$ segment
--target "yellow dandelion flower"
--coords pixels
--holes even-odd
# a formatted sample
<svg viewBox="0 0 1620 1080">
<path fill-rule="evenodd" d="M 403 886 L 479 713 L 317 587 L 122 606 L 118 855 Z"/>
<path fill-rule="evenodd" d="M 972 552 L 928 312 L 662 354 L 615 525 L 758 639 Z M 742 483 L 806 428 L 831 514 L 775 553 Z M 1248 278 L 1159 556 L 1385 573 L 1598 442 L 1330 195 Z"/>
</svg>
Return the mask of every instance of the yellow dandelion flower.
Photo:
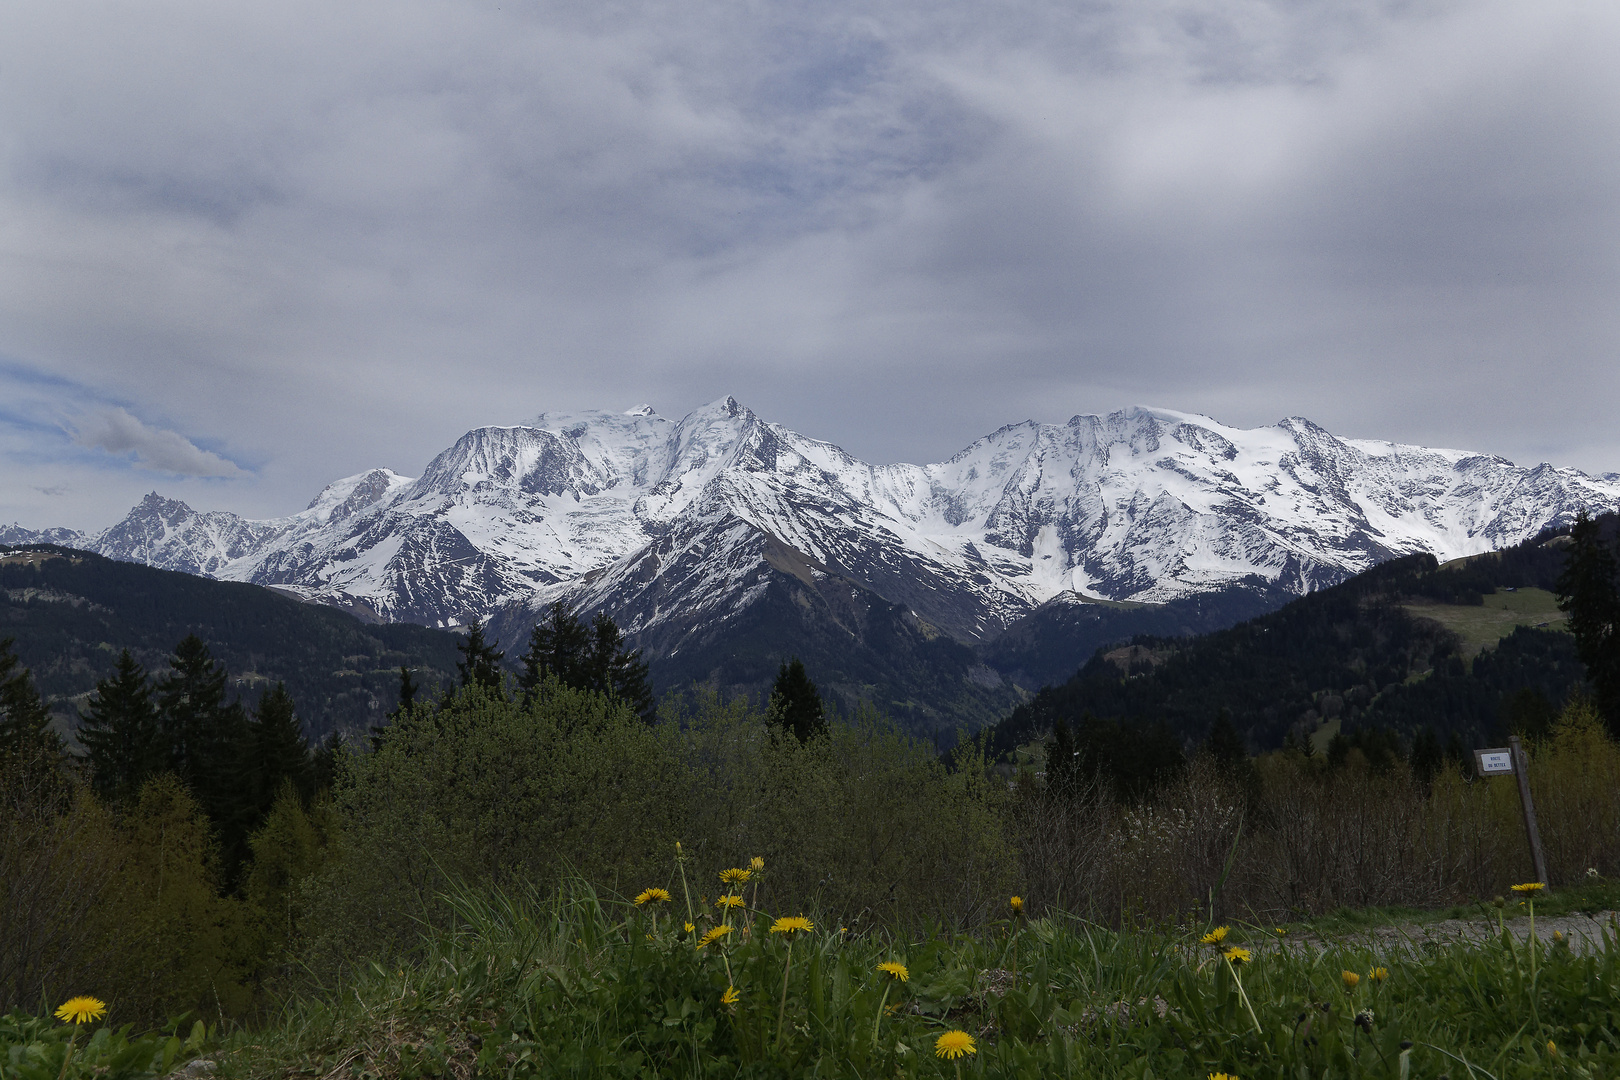
<svg viewBox="0 0 1620 1080">
<path fill-rule="evenodd" d="M 1388 968 L 1383 967 L 1375 967 L 1369 972 L 1367 977 L 1374 982 L 1384 982 L 1389 976 Z"/>
<path fill-rule="evenodd" d="M 1287 929 L 1282 927 L 1278 927 L 1275 932 L 1280 936 L 1283 936 L 1287 934 Z"/>
<path fill-rule="evenodd" d="M 1546 886 L 1541 882 L 1530 882 L 1532 883 L 1516 884 L 1510 887 L 1512 891 L 1520 893 L 1533 893 L 1543 890 Z"/>
<path fill-rule="evenodd" d="M 735 1004 L 739 1000 L 740 995 L 734 986 L 728 986 L 721 999 L 721 1003 L 728 1007 Z"/>
<path fill-rule="evenodd" d="M 902 982 L 909 981 L 909 972 L 907 967 L 903 964 L 893 961 L 881 963 L 877 966 L 876 970 L 887 975 L 894 980 Z"/>
<path fill-rule="evenodd" d="M 1201 937 L 1200 943 L 1207 945 L 1221 945 L 1229 934 L 1229 927 L 1223 925 L 1216 927 Z"/>
<path fill-rule="evenodd" d="M 1361 978 L 1359 974 L 1348 970 L 1341 971 L 1341 979 L 1347 992 L 1355 990 L 1359 983 Z"/>
<path fill-rule="evenodd" d="M 728 884 L 742 883 L 748 881 L 752 875 L 750 870 L 738 868 L 730 868 L 720 872 L 719 876 L 721 881 Z"/>
<path fill-rule="evenodd" d="M 1240 947 L 1232 947 L 1225 950 L 1223 954 L 1224 958 L 1230 963 L 1236 965 L 1240 965 L 1252 961 L 1252 956 L 1251 951 Z"/>
<path fill-rule="evenodd" d="M 1209 1080 L 1239 1080 L 1235 1074 L 1227 1074 L 1223 1072 L 1209 1074 Z"/>
<path fill-rule="evenodd" d="M 745 902 L 742 896 L 738 895 L 725 895 L 718 898 L 716 902 L 716 906 L 724 909 L 730 909 L 741 908 L 745 906 Z"/>
<path fill-rule="evenodd" d="M 1023 914 L 1024 906 L 1024 902 L 1021 896 L 1014 896 L 1009 899 L 1009 906 L 1015 915 Z"/>
<path fill-rule="evenodd" d="M 770 928 L 770 933 L 779 933 L 791 936 L 798 932 L 807 932 L 813 930 L 813 925 L 810 920 L 802 916 L 792 916 L 777 919 Z"/>
<path fill-rule="evenodd" d="M 1546 1045 L 1549 1056 L 1558 1057 L 1558 1051 L 1555 1042 L 1551 1040 L 1549 1040 Z"/>
<path fill-rule="evenodd" d="M 694 923 L 688 921 L 684 923 L 684 930 L 686 933 L 690 933 L 694 932 L 696 928 Z"/>
<path fill-rule="evenodd" d="M 976 1053 L 976 1044 L 972 1036 L 960 1030 L 952 1030 L 940 1035 L 935 1043 L 935 1052 L 937 1057 L 952 1060 Z"/>
<path fill-rule="evenodd" d="M 650 902 L 667 903 L 671 901 L 671 895 L 666 889 L 654 887 L 645 890 L 636 896 L 634 901 L 637 906 L 642 906 Z"/>
<path fill-rule="evenodd" d="M 106 1013 L 106 1004 L 100 1000 L 90 996 L 76 996 L 65 1002 L 55 1013 L 56 1017 L 62 1021 L 77 1024 L 99 1019 Z"/>
<path fill-rule="evenodd" d="M 732 932 L 732 927 L 728 925 L 720 925 L 712 928 L 699 940 L 698 948 L 705 948 L 720 941 Z"/>
<path fill-rule="evenodd" d="M 762 871 L 765 864 L 763 858 L 759 856 L 755 856 L 750 859 L 749 869 L 755 872 Z"/>
</svg>

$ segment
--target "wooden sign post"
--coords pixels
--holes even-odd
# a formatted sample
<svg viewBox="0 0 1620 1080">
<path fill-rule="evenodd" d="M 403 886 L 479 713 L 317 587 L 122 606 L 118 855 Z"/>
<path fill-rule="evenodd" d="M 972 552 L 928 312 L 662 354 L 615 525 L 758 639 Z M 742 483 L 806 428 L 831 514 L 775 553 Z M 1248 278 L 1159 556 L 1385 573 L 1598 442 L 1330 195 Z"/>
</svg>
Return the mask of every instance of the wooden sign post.
<svg viewBox="0 0 1620 1080">
<path fill-rule="evenodd" d="M 1534 872 L 1538 881 L 1549 885 L 1545 859 L 1528 779 L 1528 760 L 1518 736 L 1510 736 L 1510 747 L 1475 750 L 1476 773 L 1481 776 L 1513 774 L 1517 781 Z"/>
</svg>

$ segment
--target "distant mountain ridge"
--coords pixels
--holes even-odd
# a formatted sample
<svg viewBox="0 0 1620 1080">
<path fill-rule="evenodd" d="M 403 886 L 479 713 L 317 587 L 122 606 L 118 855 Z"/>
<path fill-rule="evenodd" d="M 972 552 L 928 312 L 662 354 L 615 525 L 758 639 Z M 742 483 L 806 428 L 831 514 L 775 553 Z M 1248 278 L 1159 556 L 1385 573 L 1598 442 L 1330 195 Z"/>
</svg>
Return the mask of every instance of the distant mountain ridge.
<svg viewBox="0 0 1620 1080">
<path fill-rule="evenodd" d="M 387 621 L 457 626 L 516 606 L 536 611 L 554 599 L 617 611 L 626 630 L 639 636 L 707 609 L 715 619 L 752 601 L 743 583 L 771 543 L 863 586 L 960 642 L 981 642 L 1064 594 L 1111 601 L 1160 602 L 1250 583 L 1302 594 L 1396 556 L 1427 551 L 1443 560 L 1509 546 L 1576 515 L 1620 507 L 1620 475 L 1595 476 L 1547 465 L 1524 469 L 1498 457 L 1336 437 L 1308 420 L 1293 417 L 1267 429 L 1236 430 L 1199 416 L 1139 407 L 1050 426 L 1031 422 L 1004 427 L 940 464 L 869 465 L 834 446 L 770 424 L 729 396 L 671 422 L 644 406 L 626 413 L 545 414 L 522 426 L 474 428 L 412 478 L 379 468 L 333 482 L 299 514 L 264 521 L 196 509 L 152 493 L 111 529 L 89 534 L 0 529 L 0 542 L 56 542 L 151 566 L 273 586 Z"/>
</svg>

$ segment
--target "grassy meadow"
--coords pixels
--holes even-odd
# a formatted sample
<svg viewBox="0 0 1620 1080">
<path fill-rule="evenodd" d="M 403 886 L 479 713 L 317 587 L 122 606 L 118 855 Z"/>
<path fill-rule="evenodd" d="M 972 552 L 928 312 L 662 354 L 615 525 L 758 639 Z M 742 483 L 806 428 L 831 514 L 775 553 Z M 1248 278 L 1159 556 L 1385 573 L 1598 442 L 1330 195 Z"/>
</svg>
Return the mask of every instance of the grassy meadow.
<svg viewBox="0 0 1620 1080">
<path fill-rule="evenodd" d="M 1141 799 L 1122 800 L 1103 779 L 1055 792 L 1030 768 L 1006 777 L 968 755 L 954 769 L 871 713 L 801 743 L 744 703 L 704 698 L 650 726 L 606 698 L 550 684 L 528 702 L 475 688 L 412 709 L 363 751 L 341 754 L 332 790 L 309 801 L 288 790 L 251 841 L 252 856 L 233 885 L 219 880 L 207 820 L 171 776 L 152 781 L 128 804 L 104 804 L 72 778 L 14 769 L 3 777 L 7 817 L 0 821 L 0 1080 L 135 1079 L 181 1069 L 231 1078 L 616 1077 L 1483 1077 L 1620 1076 L 1620 946 L 1607 922 L 1589 947 L 1529 943 L 1491 929 L 1491 918 L 1604 908 L 1620 897 L 1620 752 L 1588 706 L 1575 702 L 1535 747 L 1532 774 L 1554 889 L 1512 893 L 1531 879 L 1513 783 L 1469 779 L 1454 765 L 1422 783 L 1402 761 L 1283 752 L 1233 765 L 1200 754 Z M 1481 914 L 1481 939 L 1461 944 L 1365 934 L 1368 923 L 1450 911 Z M 94 1019 L 53 1021 L 51 1012 L 79 994 L 106 1005 Z"/>
</svg>

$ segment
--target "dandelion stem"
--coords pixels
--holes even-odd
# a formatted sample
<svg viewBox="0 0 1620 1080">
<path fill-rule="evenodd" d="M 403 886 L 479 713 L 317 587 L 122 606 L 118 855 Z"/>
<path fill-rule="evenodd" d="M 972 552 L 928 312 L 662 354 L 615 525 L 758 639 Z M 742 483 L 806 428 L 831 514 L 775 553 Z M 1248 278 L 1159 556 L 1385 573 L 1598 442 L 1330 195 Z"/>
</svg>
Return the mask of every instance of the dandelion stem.
<svg viewBox="0 0 1620 1080">
<path fill-rule="evenodd" d="M 789 933 L 787 958 L 784 970 L 784 978 L 779 1009 L 779 1014 L 776 1047 L 780 1049 L 784 1032 L 785 1006 L 791 968 L 792 946 L 793 942 L 792 935 Z"/>
<path fill-rule="evenodd" d="M 874 1051 L 876 1049 L 881 1021 L 883 1016 L 887 998 L 889 991 L 892 987 L 892 979 L 886 982 L 874 1025 L 872 1044 Z"/>
<path fill-rule="evenodd" d="M 688 921 L 695 923 L 696 919 L 691 900 L 689 887 L 684 869 L 685 856 L 678 841 L 676 845 L 677 855 L 677 867 L 681 877 L 683 888 L 683 893 L 688 911 Z"/>
<path fill-rule="evenodd" d="M 1235 966 L 1231 963 L 1230 959 L 1222 958 L 1226 962 L 1230 971 L 1231 971 L 1241 999 L 1253 1022 L 1256 1033 L 1264 1038 L 1264 1032 L 1258 1021 Z"/>
<path fill-rule="evenodd" d="M 75 1042 L 78 1026 L 77 1023 L 71 1031 L 67 1051 L 61 1071 L 57 1080 L 64 1080 L 75 1048 Z"/>
</svg>

